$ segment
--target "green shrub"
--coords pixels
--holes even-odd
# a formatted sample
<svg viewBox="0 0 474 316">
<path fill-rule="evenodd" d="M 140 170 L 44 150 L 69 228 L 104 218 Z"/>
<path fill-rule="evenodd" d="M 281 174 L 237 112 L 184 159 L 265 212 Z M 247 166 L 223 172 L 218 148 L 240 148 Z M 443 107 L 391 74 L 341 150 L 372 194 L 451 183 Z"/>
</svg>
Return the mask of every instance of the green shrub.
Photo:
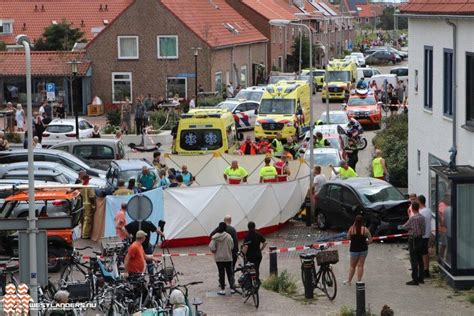
<svg viewBox="0 0 474 316">
<path fill-rule="evenodd" d="M 408 116 L 404 114 L 389 116 L 386 121 L 386 128 L 378 132 L 374 138 L 373 143 L 376 148 L 381 150 L 386 161 L 390 177 L 390 182 L 397 187 L 408 187 Z"/>
<path fill-rule="evenodd" d="M 213 107 L 223 101 L 223 98 L 220 96 L 206 96 L 208 97 L 199 98 L 198 101 L 198 107 Z"/>
<path fill-rule="evenodd" d="M 120 126 L 121 120 L 121 114 L 119 110 L 110 109 L 105 112 L 106 118 L 108 125 L 115 126 Z"/>
<path fill-rule="evenodd" d="M 150 113 L 150 123 L 153 129 L 156 130 L 162 130 L 160 129 L 168 130 L 172 129 L 177 123 L 179 119 L 179 117 L 176 111 L 172 110 L 167 111 L 163 109 L 158 110 Z"/>
<path fill-rule="evenodd" d="M 355 310 L 345 305 L 341 307 L 339 311 L 339 316 L 351 316 L 355 315 Z"/>
<path fill-rule="evenodd" d="M 466 300 L 472 304 L 474 304 L 474 294 L 469 294 L 466 299 L 468 299 Z"/>
<path fill-rule="evenodd" d="M 115 134 L 117 130 L 120 130 L 120 127 L 118 126 L 111 125 L 107 125 L 103 127 L 101 131 L 102 134 Z"/>
<path fill-rule="evenodd" d="M 10 143 L 22 143 L 22 138 L 20 134 L 18 133 L 12 132 L 14 133 L 11 132 L 7 133 L 5 135 L 6 140 Z"/>
<path fill-rule="evenodd" d="M 297 286 L 292 276 L 285 269 L 279 276 L 275 275 L 270 275 L 261 285 L 266 289 L 278 293 L 286 295 L 292 295 L 296 293 Z"/>
</svg>

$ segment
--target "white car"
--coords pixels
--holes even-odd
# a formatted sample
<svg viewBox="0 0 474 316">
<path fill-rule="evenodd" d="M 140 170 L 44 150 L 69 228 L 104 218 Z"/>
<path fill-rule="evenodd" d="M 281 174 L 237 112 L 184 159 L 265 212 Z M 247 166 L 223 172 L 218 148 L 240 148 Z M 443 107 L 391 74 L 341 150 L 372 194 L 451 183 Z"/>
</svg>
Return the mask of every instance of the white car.
<svg viewBox="0 0 474 316">
<path fill-rule="evenodd" d="M 356 82 L 357 82 L 362 78 L 364 78 L 364 81 L 368 83 L 370 82 L 370 79 L 372 76 L 381 74 L 380 70 L 376 69 L 378 68 L 373 68 L 365 67 L 363 68 L 357 68 L 357 77 Z"/>
<path fill-rule="evenodd" d="M 264 87 L 257 86 L 254 86 L 243 89 L 240 90 L 235 97 L 237 99 L 244 99 L 250 101 L 255 101 L 260 103 L 264 92 L 266 88 Z"/>
<path fill-rule="evenodd" d="M 397 75 L 398 79 L 403 82 L 403 83 L 406 87 L 408 84 L 408 76 L 409 72 L 408 67 L 395 67 L 397 68 L 393 68 L 390 70 L 390 74 L 392 74 Z"/>
<path fill-rule="evenodd" d="M 365 67 L 366 65 L 365 57 L 364 57 L 363 53 L 359 52 L 352 52 L 350 56 L 354 56 L 356 57 L 358 61 L 358 65 L 361 67 Z"/>
<path fill-rule="evenodd" d="M 254 101 L 250 101 L 243 99 L 228 99 L 215 106 L 221 109 L 226 109 L 233 113 L 236 124 L 237 130 L 252 129 L 255 127 L 256 117 L 257 116 L 256 111 L 259 107 L 259 102 Z"/>
<path fill-rule="evenodd" d="M 331 165 L 334 166 L 338 166 L 340 161 L 342 160 L 338 149 L 330 147 L 325 147 L 321 148 L 314 148 L 313 151 L 314 157 L 314 161 L 315 165 L 318 165 L 323 167 L 327 167 Z M 310 152 L 311 151 L 307 150 L 304 155 L 304 159 L 309 163 L 310 159 Z"/>
<path fill-rule="evenodd" d="M 344 61 L 349 62 L 347 61 L 352 61 L 357 64 L 358 67 L 362 67 L 362 65 L 360 65 L 360 62 L 358 57 L 353 55 L 346 55 L 344 59 Z M 364 62 L 365 64 L 365 59 Z"/>
<path fill-rule="evenodd" d="M 337 126 L 336 127 L 336 134 L 337 132 L 337 127 L 338 125 L 345 129 L 346 129 L 349 119 L 346 111 L 340 110 L 338 111 L 329 111 L 329 122 L 328 120 L 328 116 L 326 111 L 322 113 L 318 121 L 322 125 L 328 126 L 333 125 Z"/>
<path fill-rule="evenodd" d="M 55 119 L 50 122 L 43 133 L 42 143 L 41 143 L 43 147 L 49 147 L 56 144 L 66 140 L 72 140 L 76 138 L 76 134 L 75 119 Z M 93 129 L 93 125 L 84 119 L 79 118 L 79 138 L 88 138 L 92 136 Z"/>
</svg>

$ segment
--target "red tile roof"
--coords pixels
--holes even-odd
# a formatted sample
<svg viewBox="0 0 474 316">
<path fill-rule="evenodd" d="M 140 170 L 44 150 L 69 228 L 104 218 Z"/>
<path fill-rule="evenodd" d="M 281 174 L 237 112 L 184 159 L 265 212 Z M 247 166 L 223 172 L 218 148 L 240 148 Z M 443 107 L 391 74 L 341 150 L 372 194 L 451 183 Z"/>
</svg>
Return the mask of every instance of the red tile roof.
<svg viewBox="0 0 474 316">
<path fill-rule="evenodd" d="M 71 66 L 67 64 L 68 61 L 77 60 L 83 62 L 78 67 L 78 75 L 85 75 L 90 65 L 90 61 L 84 60 L 84 52 L 36 51 L 32 51 L 31 55 L 32 75 L 67 76 L 71 76 Z M 24 51 L 15 51 L 13 52 L 0 52 L 0 74 L 3 76 L 24 76 L 26 71 L 25 62 L 25 56 Z"/>
<path fill-rule="evenodd" d="M 15 37 L 19 34 L 26 34 L 33 40 L 40 38 L 45 28 L 53 23 L 52 21 L 60 22 L 64 19 L 73 23 L 73 26 L 81 29 L 85 33 L 85 37 L 89 42 L 94 36 L 95 31 L 100 31 L 107 23 L 111 23 L 119 14 L 131 4 L 135 0 L 28 0 L 0 0 L 0 20 L 6 21 L 13 20 L 13 33 L 8 35 L 0 35 L 0 40 L 10 44 L 15 43 Z"/>
<path fill-rule="evenodd" d="M 373 17 L 377 15 L 377 12 L 374 7 L 370 4 L 358 4 L 356 5 L 358 13 L 357 16 L 361 18 L 368 18 Z"/>
<path fill-rule="evenodd" d="M 302 12 L 292 5 L 289 5 L 289 1 L 271 0 L 242 0 L 242 2 L 252 9 L 257 12 L 268 20 L 276 19 L 297 20 L 293 13 Z"/>
<path fill-rule="evenodd" d="M 264 35 L 263 35 L 235 10 L 223 0 L 212 0 L 212 2 L 208 0 L 161 0 L 161 3 L 169 10 L 192 31 L 205 42 L 212 47 L 219 47 L 238 44 L 269 41 Z"/>
<path fill-rule="evenodd" d="M 424 14 L 433 14 L 437 15 L 441 14 L 460 15 L 470 15 L 474 14 L 474 0 L 410 0 L 410 2 L 400 7 L 400 11 L 403 13 Z"/>
</svg>

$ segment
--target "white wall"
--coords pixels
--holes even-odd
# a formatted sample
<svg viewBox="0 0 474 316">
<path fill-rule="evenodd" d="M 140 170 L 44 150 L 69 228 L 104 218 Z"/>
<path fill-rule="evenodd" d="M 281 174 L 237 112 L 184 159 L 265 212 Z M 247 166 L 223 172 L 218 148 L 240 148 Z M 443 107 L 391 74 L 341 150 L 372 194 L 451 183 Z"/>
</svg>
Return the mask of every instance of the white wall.
<svg viewBox="0 0 474 316">
<path fill-rule="evenodd" d="M 449 161 L 449 150 L 452 145 L 452 120 L 443 115 L 443 52 L 444 48 L 453 49 L 452 27 L 443 19 L 423 19 L 409 18 L 409 107 L 409 192 L 412 192 L 429 196 L 429 170 L 428 157 L 430 153 L 445 161 Z M 455 21 L 458 26 L 457 77 L 457 143 L 458 149 L 457 164 L 474 165 L 474 133 L 461 127 L 466 121 L 466 52 L 474 52 L 474 37 L 472 31 L 474 27 L 474 20 Z M 423 82 L 424 70 L 424 46 L 433 46 L 433 102 L 432 113 L 424 108 L 424 86 Z M 417 150 L 421 150 L 421 170 L 418 171 Z M 415 91 L 415 70 L 418 70 L 418 92 Z"/>
</svg>

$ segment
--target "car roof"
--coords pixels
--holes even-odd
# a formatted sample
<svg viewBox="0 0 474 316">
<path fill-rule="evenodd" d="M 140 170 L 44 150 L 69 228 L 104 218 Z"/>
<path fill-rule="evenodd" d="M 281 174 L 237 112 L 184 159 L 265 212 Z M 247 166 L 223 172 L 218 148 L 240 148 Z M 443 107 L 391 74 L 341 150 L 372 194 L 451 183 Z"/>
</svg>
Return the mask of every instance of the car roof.
<svg viewBox="0 0 474 316">
<path fill-rule="evenodd" d="M 62 119 L 58 118 L 53 120 L 47 125 L 75 125 L 75 119 Z M 88 121 L 82 118 L 79 118 L 79 121 Z"/>
<path fill-rule="evenodd" d="M 400 66 L 398 67 L 394 67 L 389 70 L 405 69 L 408 69 L 408 67 L 404 66 Z"/>
<path fill-rule="evenodd" d="M 262 86 L 250 86 L 252 87 L 248 87 L 240 90 L 239 92 L 242 91 L 265 91 L 266 88 Z"/>
<path fill-rule="evenodd" d="M 377 186 L 391 186 L 391 184 L 390 184 L 385 181 L 378 179 L 370 177 L 353 177 L 351 178 L 345 179 L 343 180 L 339 179 L 329 182 L 336 183 L 337 183 L 349 186 L 355 189 L 364 187 Z"/>
<path fill-rule="evenodd" d="M 83 166 L 87 166 L 88 170 L 90 168 L 92 168 L 86 164 L 81 160 L 75 156 L 69 153 L 59 150 L 53 149 L 49 149 L 37 148 L 39 149 L 34 149 L 33 154 L 36 155 L 34 154 L 42 155 L 40 154 L 55 156 L 61 156 L 66 159 L 72 161 L 77 164 Z M 13 150 L 5 151 L 0 151 L 0 156 L 4 155 L 12 155 L 19 154 L 24 155 L 28 153 L 28 149 L 17 149 Z M 37 161 L 34 162 L 37 163 Z"/>
<path fill-rule="evenodd" d="M 122 142 L 121 140 L 117 139 L 96 138 L 84 138 L 86 139 L 82 139 L 76 140 L 78 139 L 72 140 L 63 141 L 59 143 L 58 143 L 51 147 L 53 149 L 56 147 L 73 144 L 88 144 L 109 145 L 114 145 L 117 143 Z"/>
<path fill-rule="evenodd" d="M 62 172 L 55 170 L 47 170 L 41 169 L 43 170 L 35 170 L 35 176 L 54 176 L 61 175 L 62 173 Z M 28 170 L 24 169 L 20 170 L 14 170 L 8 171 L 4 174 L 13 175 L 21 175 L 28 174 Z"/>
<path fill-rule="evenodd" d="M 57 162 L 35 161 L 34 163 L 34 167 L 42 167 L 47 166 L 53 168 L 51 169 L 55 169 L 59 167 L 63 167 L 68 168 Z M 13 167 L 22 166 L 27 166 L 28 164 L 28 162 L 24 161 L 26 162 L 17 162 L 8 164 L 4 164 L 0 169 L 0 170 L 4 168 L 8 170 L 12 169 Z"/>
<path fill-rule="evenodd" d="M 58 200 L 56 199 L 68 200 L 73 199 L 80 195 L 80 190 L 72 190 L 74 191 L 63 189 L 55 189 L 53 190 L 35 190 L 35 200 Z M 23 191 L 13 194 L 5 199 L 5 201 L 28 201 L 28 192 Z"/>
<path fill-rule="evenodd" d="M 318 153 L 331 153 L 338 154 L 339 152 L 340 151 L 336 148 L 330 147 L 322 147 L 318 148 L 314 148 L 313 150 L 313 153 L 317 154 Z M 305 153 L 305 154 L 308 153 L 309 155 L 309 148 Z"/>
<path fill-rule="evenodd" d="M 343 110 L 333 110 L 329 111 L 330 116 L 332 114 L 346 114 L 347 116 L 347 112 Z M 322 111 L 321 117 L 322 115 L 328 113 L 325 111 L 323 113 Z"/>
<path fill-rule="evenodd" d="M 135 170 L 140 169 L 144 166 L 150 167 L 148 168 L 151 169 L 155 169 L 154 166 L 145 160 L 141 159 L 122 159 L 120 160 L 114 160 L 110 163 L 116 165 L 122 170 Z"/>
</svg>

